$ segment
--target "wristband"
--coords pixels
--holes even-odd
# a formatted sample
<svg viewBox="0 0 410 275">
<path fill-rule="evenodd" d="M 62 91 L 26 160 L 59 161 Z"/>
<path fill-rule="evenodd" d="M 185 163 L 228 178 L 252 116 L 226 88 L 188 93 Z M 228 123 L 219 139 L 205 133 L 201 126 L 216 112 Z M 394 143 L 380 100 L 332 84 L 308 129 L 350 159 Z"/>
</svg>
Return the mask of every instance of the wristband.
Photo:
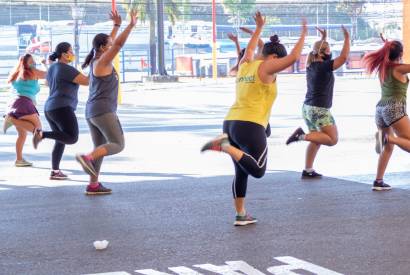
<svg viewBox="0 0 410 275">
<path fill-rule="evenodd" d="M 118 24 L 114 24 L 115 27 L 120 27 L 122 25 Z"/>
</svg>

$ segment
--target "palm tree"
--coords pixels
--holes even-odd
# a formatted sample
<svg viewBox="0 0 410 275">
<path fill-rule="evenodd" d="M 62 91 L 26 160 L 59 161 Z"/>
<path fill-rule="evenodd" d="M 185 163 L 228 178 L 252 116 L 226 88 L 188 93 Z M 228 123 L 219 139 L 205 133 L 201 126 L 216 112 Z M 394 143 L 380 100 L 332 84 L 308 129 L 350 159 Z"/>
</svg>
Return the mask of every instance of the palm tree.
<svg viewBox="0 0 410 275">
<path fill-rule="evenodd" d="M 155 0 L 128 0 L 128 3 L 124 5 L 127 10 L 135 9 L 139 11 L 139 17 L 141 21 L 149 20 L 149 27 L 150 33 L 149 44 L 150 56 L 151 74 L 157 74 L 156 41 L 156 37 L 155 32 L 156 28 L 156 7 Z M 165 0 L 164 6 L 164 10 L 173 25 L 180 15 L 180 13 L 178 6 L 174 0 Z"/>
</svg>

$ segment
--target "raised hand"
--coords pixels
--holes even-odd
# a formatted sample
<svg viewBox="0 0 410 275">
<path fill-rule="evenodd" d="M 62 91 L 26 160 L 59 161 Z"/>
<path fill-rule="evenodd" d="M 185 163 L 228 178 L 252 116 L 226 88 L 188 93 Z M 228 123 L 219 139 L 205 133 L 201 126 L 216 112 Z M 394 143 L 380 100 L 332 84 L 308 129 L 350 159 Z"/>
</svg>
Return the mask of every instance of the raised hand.
<svg viewBox="0 0 410 275">
<path fill-rule="evenodd" d="M 322 40 L 326 40 L 327 36 L 327 32 L 326 29 L 321 29 L 317 27 L 315 28 L 321 33 L 322 39 Z"/>
<path fill-rule="evenodd" d="M 138 17 L 138 10 L 131 10 L 129 13 L 130 18 L 130 22 L 129 25 L 133 27 L 136 25 Z"/>
<path fill-rule="evenodd" d="M 241 29 L 242 31 L 251 35 L 255 32 L 254 31 L 246 27 L 240 27 L 240 31 Z"/>
<path fill-rule="evenodd" d="M 345 38 L 350 36 L 348 31 L 347 30 L 344 26 L 343 24 L 341 27 Z"/>
<path fill-rule="evenodd" d="M 386 40 L 381 32 L 380 34 L 379 34 L 381 39 L 382 39 L 383 42 L 386 42 L 387 40 L 387 38 Z"/>
<path fill-rule="evenodd" d="M 122 21 L 122 19 L 120 15 L 117 10 L 110 12 L 110 14 L 109 15 L 111 20 L 113 21 L 114 25 L 121 25 Z"/>
<path fill-rule="evenodd" d="M 264 25 L 266 21 L 266 17 L 262 15 L 258 10 L 255 14 L 255 16 L 253 17 L 255 21 L 257 28 L 262 28 Z"/>
<path fill-rule="evenodd" d="M 229 39 L 233 41 L 233 42 L 237 42 L 238 41 L 238 37 L 235 35 L 231 33 L 228 33 L 227 35 Z"/>
<path fill-rule="evenodd" d="M 308 31 L 307 25 L 307 21 L 306 18 L 303 18 L 302 21 L 302 35 L 306 35 Z"/>
</svg>

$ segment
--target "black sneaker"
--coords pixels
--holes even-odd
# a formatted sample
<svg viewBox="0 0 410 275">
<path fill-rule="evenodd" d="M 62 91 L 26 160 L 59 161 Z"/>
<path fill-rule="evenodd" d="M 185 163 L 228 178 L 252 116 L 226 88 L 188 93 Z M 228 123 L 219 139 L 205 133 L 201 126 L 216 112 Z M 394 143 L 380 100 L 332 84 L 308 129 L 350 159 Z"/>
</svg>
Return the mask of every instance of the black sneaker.
<svg viewBox="0 0 410 275">
<path fill-rule="evenodd" d="M 392 189 L 393 188 L 389 185 L 385 183 L 383 182 L 385 181 L 374 181 L 373 184 L 372 190 L 375 191 L 387 191 Z"/>
<path fill-rule="evenodd" d="M 85 194 L 88 195 L 104 195 L 111 194 L 112 192 L 112 190 L 103 186 L 100 182 L 96 188 L 93 188 L 88 185 Z"/>
<path fill-rule="evenodd" d="M 289 143 L 300 141 L 300 137 L 301 135 L 305 135 L 305 133 L 301 127 L 297 128 L 291 136 L 287 139 L 286 144 L 287 145 L 291 144 Z"/>
<path fill-rule="evenodd" d="M 68 179 L 68 176 L 63 173 L 59 170 L 58 172 L 52 171 L 51 172 L 49 179 L 52 180 L 64 180 Z"/>
<path fill-rule="evenodd" d="M 320 174 L 313 170 L 312 172 L 308 172 L 305 170 L 303 170 L 302 174 L 302 178 L 321 178 L 322 176 L 322 174 Z"/>
</svg>

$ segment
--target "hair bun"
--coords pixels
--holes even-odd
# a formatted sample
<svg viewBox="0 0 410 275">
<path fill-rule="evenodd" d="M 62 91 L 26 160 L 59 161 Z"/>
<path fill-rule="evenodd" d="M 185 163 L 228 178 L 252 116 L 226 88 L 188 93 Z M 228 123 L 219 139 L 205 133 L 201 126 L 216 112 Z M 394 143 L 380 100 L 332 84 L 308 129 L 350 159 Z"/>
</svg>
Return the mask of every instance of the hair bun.
<svg viewBox="0 0 410 275">
<path fill-rule="evenodd" d="M 275 44 L 279 44 L 280 41 L 278 35 L 274 34 L 276 35 L 274 35 L 270 37 L 270 41 Z"/>
<path fill-rule="evenodd" d="M 58 54 L 55 52 L 54 52 L 50 55 L 49 56 L 49 60 L 54 61 L 56 61 L 57 57 L 58 59 Z"/>
</svg>

